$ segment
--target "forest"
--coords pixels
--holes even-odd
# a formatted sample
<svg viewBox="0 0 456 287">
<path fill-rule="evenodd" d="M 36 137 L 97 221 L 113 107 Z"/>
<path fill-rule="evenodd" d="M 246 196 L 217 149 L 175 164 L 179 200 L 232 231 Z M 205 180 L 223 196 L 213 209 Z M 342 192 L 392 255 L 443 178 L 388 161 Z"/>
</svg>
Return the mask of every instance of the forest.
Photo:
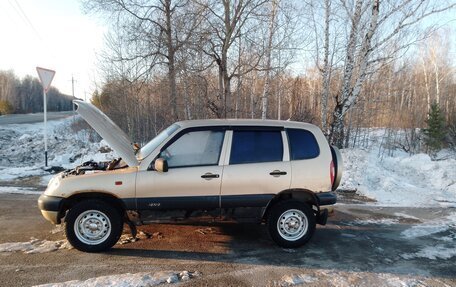
<svg viewBox="0 0 456 287">
<path fill-rule="evenodd" d="M 359 143 L 364 132 L 377 127 L 388 128 L 393 144 L 409 152 L 422 150 L 421 142 L 429 125 L 431 115 L 437 119 L 438 132 L 445 146 L 454 146 L 456 130 L 456 81 L 451 42 L 453 30 L 437 21 L 439 16 L 453 14 L 456 4 L 452 1 L 408 0 L 309 0 L 303 1 L 281 0 L 159 0 L 152 1 L 132 0 L 87 0 L 82 3 L 86 12 L 102 19 L 109 25 L 105 48 L 101 55 L 100 68 L 103 73 L 103 85 L 92 94 L 92 102 L 103 110 L 138 142 L 145 143 L 166 126 L 177 120 L 208 118 L 251 118 L 293 120 L 310 122 L 320 126 L 331 143 L 343 148 Z"/>
<path fill-rule="evenodd" d="M 0 71 L 0 115 L 15 113 L 32 113 L 43 112 L 43 88 L 39 80 L 31 76 L 26 76 L 20 80 L 12 71 Z M 47 93 L 47 107 L 48 111 L 65 111 L 72 110 L 72 97 L 61 93 L 55 87 L 51 87 Z"/>
</svg>

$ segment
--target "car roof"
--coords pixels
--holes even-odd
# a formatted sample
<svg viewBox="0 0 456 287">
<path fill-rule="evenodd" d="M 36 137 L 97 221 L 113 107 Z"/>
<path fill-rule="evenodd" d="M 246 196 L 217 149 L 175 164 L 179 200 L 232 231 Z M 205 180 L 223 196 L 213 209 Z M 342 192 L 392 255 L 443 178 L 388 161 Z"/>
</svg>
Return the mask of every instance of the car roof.
<svg viewBox="0 0 456 287">
<path fill-rule="evenodd" d="M 312 130 L 319 129 L 318 127 L 312 124 L 308 123 L 294 121 L 272 120 L 246 119 L 205 119 L 203 120 L 189 120 L 177 122 L 177 124 L 184 128 L 193 127 L 216 126 L 263 126 L 267 127 L 269 126 L 273 127 L 296 128 L 300 128 Z"/>
</svg>

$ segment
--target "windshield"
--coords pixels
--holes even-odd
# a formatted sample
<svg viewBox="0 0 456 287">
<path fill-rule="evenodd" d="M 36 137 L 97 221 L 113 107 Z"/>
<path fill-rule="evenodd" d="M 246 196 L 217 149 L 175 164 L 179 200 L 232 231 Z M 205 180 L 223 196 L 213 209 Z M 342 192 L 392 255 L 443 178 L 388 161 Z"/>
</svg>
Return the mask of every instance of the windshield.
<svg viewBox="0 0 456 287">
<path fill-rule="evenodd" d="M 139 160 L 143 159 L 151 153 L 166 139 L 177 130 L 181 127 L 175 123 L 164 130 L 155 137 L 148 143 L 143 147 L 140 150 L 137 156 Z"/>
</svg>

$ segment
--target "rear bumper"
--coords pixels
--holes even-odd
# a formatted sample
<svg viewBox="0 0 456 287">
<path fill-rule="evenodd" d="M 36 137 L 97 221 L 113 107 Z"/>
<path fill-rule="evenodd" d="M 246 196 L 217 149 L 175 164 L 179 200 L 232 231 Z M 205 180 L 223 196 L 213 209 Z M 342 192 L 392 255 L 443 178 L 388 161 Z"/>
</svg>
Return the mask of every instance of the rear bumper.
<svg viewBox="0 0 456 287">
<path fill-rule="evenodd" d="M 318 200 L 319 205 L 321 206 L 328 205 L 332 205 L 336 203 L 337 201 L 337 197 L 335 193 L 331 192 L 323 192 L 321 193 L 317 193 L 315 194 Z"/>
<path fill-rule="evenodd" d="M 60 218 L 61 220 L 60 211 L 62 210 L 62 206 L 65 198 L 53 196 L 48 196 L 43 194 L 39 197 L 38 202 L 38 206 L 44 218 L 54 224 L 60 224 Z"/>
</svg>

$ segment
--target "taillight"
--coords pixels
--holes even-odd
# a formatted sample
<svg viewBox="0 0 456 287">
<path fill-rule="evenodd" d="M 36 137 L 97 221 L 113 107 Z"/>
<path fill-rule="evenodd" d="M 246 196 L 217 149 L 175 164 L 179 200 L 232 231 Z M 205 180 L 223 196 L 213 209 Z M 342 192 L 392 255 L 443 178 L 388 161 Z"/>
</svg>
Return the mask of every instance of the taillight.
<svg viewBox="0 0 456 287">
<path fill-rule="evenodd" d="M 334 163 L 335 162 L 331 161 L 330 166 L 330 173 L 331 185 L 333 186 L 335 178 L 335 168 Z"/>
</svg>

